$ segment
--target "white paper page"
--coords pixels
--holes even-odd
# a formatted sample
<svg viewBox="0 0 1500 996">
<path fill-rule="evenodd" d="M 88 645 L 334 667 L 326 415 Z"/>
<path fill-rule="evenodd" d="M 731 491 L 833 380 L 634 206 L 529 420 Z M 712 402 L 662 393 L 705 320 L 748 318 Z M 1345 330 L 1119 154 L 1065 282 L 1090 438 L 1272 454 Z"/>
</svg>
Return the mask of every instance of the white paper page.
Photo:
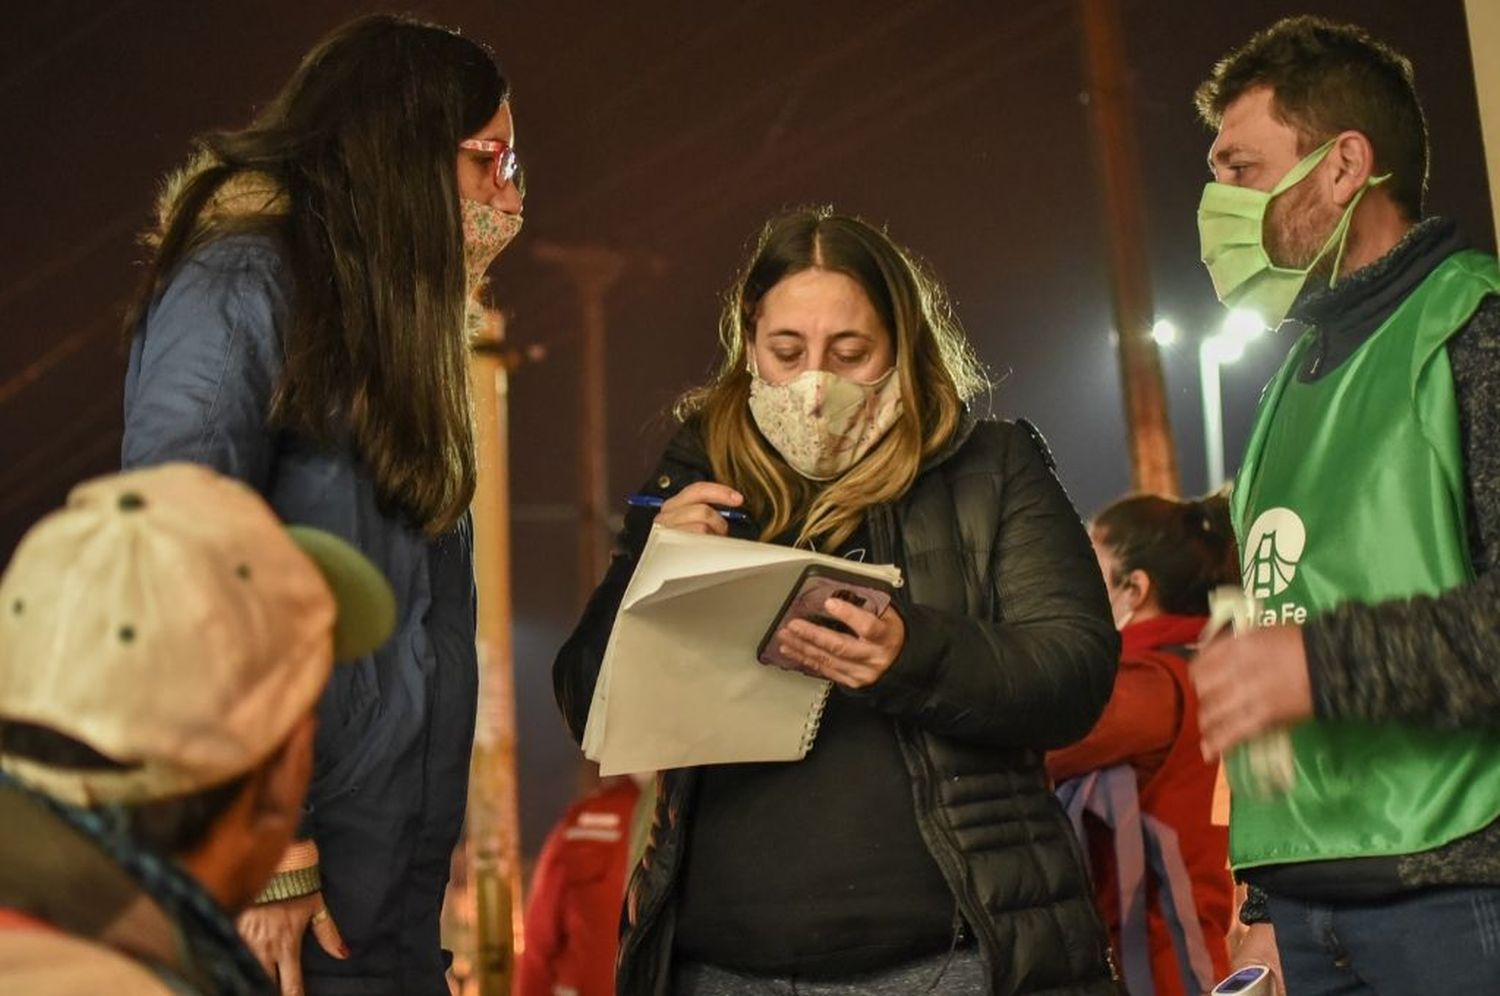
<svg viewBox="0 0 1500 996">
<path fill-rule="evenodd" d="M 870 565 L 775 545 L 654 528 L 623 599 L 596 685 L 584 738 L 585 755 L 601 762 L 606 774 L 732 760 L 786 760 L 801 757 L 798 732 L 826 692 L 826 681 L 762 666 L 755 658 L 758 644 L 807 564 L 820 563 L 900 585 L 900 570 L 892 565 Z"/>
<path fill-rule="evenodd" d="M 818 563 L 900 586 L 900 570 L 893 565 L 867 564 L 803 550 L 729 538 L 692 534 L 677 530 L 658 528 L 652 532 L 635 575 L 621 603 L 623 612 L 643 602 L 651 601 L 734 580 L 749 573 L 794 564 L 796 568 L 783 599 L 802 569 L 811 564 Z"/>
<path fill-rule="evenodd" d="M 672 600 L 622 614 L 616 625 L 620 648 L 607 709 L 611 716 L 598 747 L 602 773 L 610 774 L 714 763 L 790 760 L 803 756 L 809 720 L 817 718 L 828 683 L 807 676 L 761 665 L 755 658 L 756 647 L 801 569 L 796 563 L 752 576 L 735 587 L 742 611 L 726 611 L 720 590 L 706 589 L 688 593 Z"/>
</svg>

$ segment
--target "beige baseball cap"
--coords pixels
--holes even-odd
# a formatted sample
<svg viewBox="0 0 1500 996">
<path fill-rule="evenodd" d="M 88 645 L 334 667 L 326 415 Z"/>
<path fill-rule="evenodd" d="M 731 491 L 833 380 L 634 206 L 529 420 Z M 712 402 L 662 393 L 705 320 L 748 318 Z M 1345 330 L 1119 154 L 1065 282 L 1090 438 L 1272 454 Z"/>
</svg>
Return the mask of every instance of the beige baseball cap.
<svg viewBox="0 0 1500 996">
<path fill-rule="evenodd" d="M 103 477 L 76 486 L 63 509 L 44 517 L 24 536 L 0 582 L 0 723 L 28 723 L 60 733 L 123 765 L 106 769 L 61 768 L 0 752 L 0 767 L 42 792 L 74 804 L 145 802 L 199 791 L 248 772 L 269 757 L 318 700 L 334 662 L 372 652 L 394 627 L 395 597 L 380 572 L 352 546 L 324 531 L 285 526 L 252 488 L 198 465 L 177 463 Z"/>
</svg>

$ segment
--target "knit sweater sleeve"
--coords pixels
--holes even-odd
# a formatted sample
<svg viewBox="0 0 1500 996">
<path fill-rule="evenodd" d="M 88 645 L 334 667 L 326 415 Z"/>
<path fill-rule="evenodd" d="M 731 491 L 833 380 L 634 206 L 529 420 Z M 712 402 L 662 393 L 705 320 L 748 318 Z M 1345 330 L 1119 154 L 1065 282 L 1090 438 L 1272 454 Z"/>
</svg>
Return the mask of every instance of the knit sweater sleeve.
<svg viewBox="0 0 1500 996">
<path fill-rule="evenodd" d="M 1500 568 L 1500 297 L 1491 295 L 1449 345 L 1466 475 L 1469 545 L 1477 579 L 1438 595 L 1371 604 L 1352 602 L 1309 622 L 1303 629 L 1316 714 L 1327 719 L 1398 720 L 1440 728 L 1488 726 L 1500 719 Z"/>
</svg>

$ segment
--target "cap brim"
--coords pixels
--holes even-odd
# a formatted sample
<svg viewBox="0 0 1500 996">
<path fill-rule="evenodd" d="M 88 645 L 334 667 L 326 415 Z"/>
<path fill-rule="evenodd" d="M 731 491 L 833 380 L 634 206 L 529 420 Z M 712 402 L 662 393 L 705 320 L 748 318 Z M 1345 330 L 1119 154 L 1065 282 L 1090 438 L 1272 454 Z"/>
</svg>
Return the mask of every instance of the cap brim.
<svg viewBox="0 0 1500 996">
<path fill-rule="evenodd" d="M 293 525 L 286 527 L 294 542 L 317 565 L 333 595 L 338 609 L 334 629 L 334 660 L 346 661 L 372 653 L 389 638 L 395 628 L 396 606 L 393 589 L 378 568 L 352 545 L 328 532 L 310 527 Z"/>
</svg>

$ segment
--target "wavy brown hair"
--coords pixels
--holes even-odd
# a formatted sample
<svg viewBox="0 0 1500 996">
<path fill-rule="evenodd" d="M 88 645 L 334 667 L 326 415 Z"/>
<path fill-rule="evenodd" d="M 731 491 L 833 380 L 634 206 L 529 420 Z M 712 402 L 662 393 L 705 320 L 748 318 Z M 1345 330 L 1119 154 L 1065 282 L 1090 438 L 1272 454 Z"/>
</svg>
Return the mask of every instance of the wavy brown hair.
<svg viewBox="0 0 1500 996">
<path fill-rule="evenodd" d="M 714 477 L 744 494 L 748 511 L 762 525 L 761 538 L 769 541 L 799 523 L 798 544 L 834 550 L 854 532 L 870 507 L 896 500 L 910 488 L 926 458 L 940 451 L 955 434 L 970 399 L 988 386 L 988 379 L 948 305 L 941 287 L 913 255 L 867 222 L 823 208 L 802 208 L 774 217 L 763 228 L 751 254 L 726 298 L 719 329 L 724 358 L 713 380 L 681 397 L 676 408 L 679 418 L 699 418 Z M 764 296 L 783 279 L 813 267 L 841 273 L 859 283 L 892 339 L 903 404 L 899 419 L 886 436 L 850 470 L 831 482 L 815 482 L 801 476 L 786 463 L 756 428 L 748 406 L 752 378 L 746 358 Z"/>
<path fill-rule="evenodd" d="M 268 106 L 244 130 L 212 132 L 198 138 L 193 163 L 164 207 L 156 249 L 125 322 L 126 336 L 140 334 L 151 305 L 184 257 L 211 240 L 249 229 L 276 235 L 296 277 L 290 327 L 284 330 L 285 365 L 268 413 L 268 428 L 295 430 L 329 445 L 351 445 L 369 470 L 384 500 L 433 535 L 449 529 L 468 508 L 475 486 L 476 469 L 464 330 L 465 266 L 456 166 L 459 142 L 484 127 L 508 96 L 508 84 L 488 49 L 447 29 L 396 16 L 376 15 L 353 20 L 319 42 Z M 246 183 L 275 191 L 259 213 L 222 212 L 215 206 Z"/>
</svg>

